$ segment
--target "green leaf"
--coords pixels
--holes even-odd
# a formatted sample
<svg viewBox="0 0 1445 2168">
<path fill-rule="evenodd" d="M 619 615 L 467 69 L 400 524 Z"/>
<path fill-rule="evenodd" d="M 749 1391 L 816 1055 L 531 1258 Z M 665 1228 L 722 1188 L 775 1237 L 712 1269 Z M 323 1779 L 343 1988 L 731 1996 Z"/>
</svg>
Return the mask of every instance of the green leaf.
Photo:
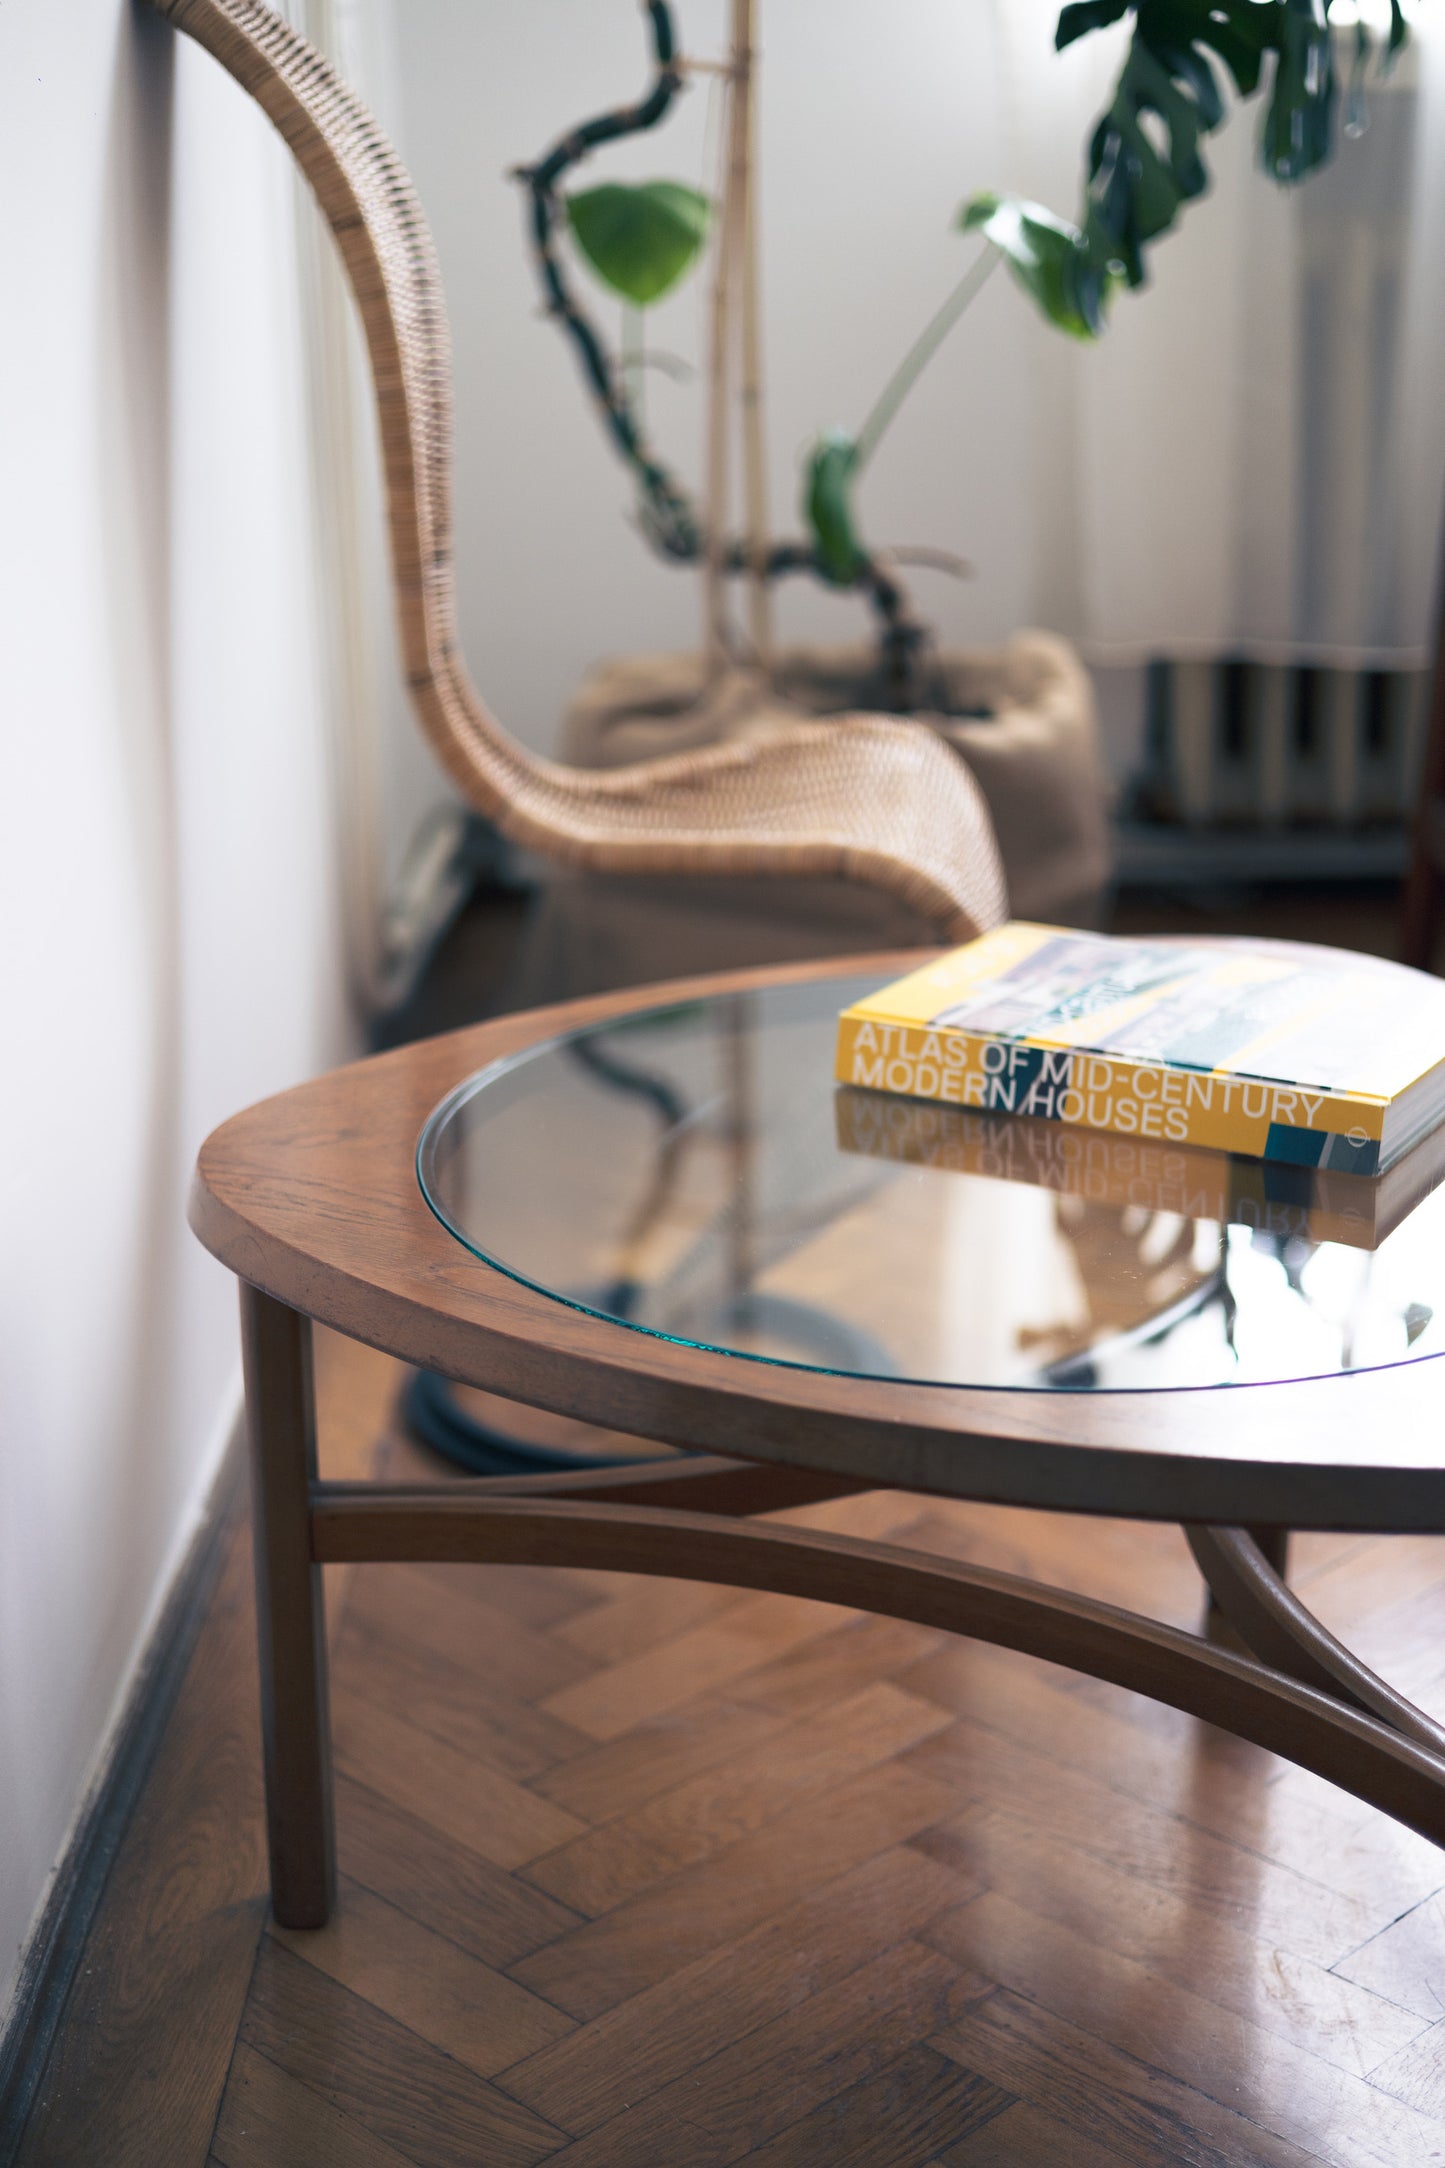
<svg viewBox="0 0 1445 2168">
<path fill-rule="evenodd" d="M 1090 150 L 1083 233 L 1090 261 L 1099 271 L 1119 271 L 1133 287 L 1146 282 L 1146 246 L 1172 227 L 1186 204 L 1204 194 L 1210 184 L 1201 146 L 1226 115 L 1211 56 L 1223 61 L 1242 97 L 1259 89 L 1266 56 L 1276 56 L 1262 150 L 1266 165 L 1279 179 L 1297 179 L 1327 158 L 1334 144 L 1336 92 L 1332 40 L 1325 19 L 1324 0 L 1134 0 L 1135 29 L 1114 96 L 1096 128 Z"/>
<path fill-rule="evenodd" d="M 1120 272 L 1135 288 L 1145 282 L 1144 247 L 1173 225 L 1184 203 L 1203 194 L 1209 185 L 1199 143 L 1223 118 L 1223 106 L 1208 58 L 1191 44 L 1154 48 L 1137 29 L 1112 101 L 1099 123 L 1091 146 L 1083 237 L 1089 260 L 1101 271 Z"/>
<path fill-rule="evenodd" d="M 713 213 L 710 198 L 680 182 L 656 181 L 636 185 L 608 183 L 565 198 L 571 232 L 588 263 L 608 287 L 640 308 L 661 299 L 687 272 L 706 243 Z"/>
<path fill-rule="evenodd" d="M 1073 0 L 1062 8 L 1055 35 L 1055 49 L 1061 51 L 1078 38 L 1102 27 L 1106 27 L 1121 18 L 1133 4 L 1133 0 Z"/>
<path fill-rule="evenodd" d="M 1280 22 L 1275 75 L 1265 119 L 1261 153 L 1267 170 L 1281 181 L 1296 182 L 1325 162 L 1333 149 L 1337 85 L 1333 54 L 1333 36 L 1324 17 L 1323 0 L 1277 0 Z"/>
<path fill-rule="evenodd" d="M 819 566 L 828 580 L 841 586 L 853 583 L 862 568 L 864 553 L 855 532 L 850 493 L 857 462 L 857 442 L 841 428 L 832 428 L 819 437 L 811 452 L 805 468 L 804 516 L 812 533 Z"/>
<path fill-rule="evenodd" d="M 1224 4 L 1199 6 L 1198 0 L 1170 0 L 1169 13 L 1176 21 L 1158 37 L 1160 45 L 1201 44 L 1210 48 L 1228 67 L 1241 97 L 1250 97 L 1258 89 L 1265 55 L 1274 49 L 1278 0 L 1263 6 L 1259 0 L 1224 0 Z M 1145 0 L 1151 15 L 1159 0 Z"/>
<path fill-rule="evenodd" d="M 963 206 L 958 223 L 964 231 L 977 231 L 1004 255 L 1014 275 L 1054 325 L 1079 338 L 1090 339 L 1102 332 L 1108 279 L 1091 264 L 1080 232 L 1042 207 L 1019 198 L 980 193 Z"/>
<path fill-rule="evenodd" d="M 1222 63 L 1242 99 L 1255 95 L 1266 80 L 1265 62 L 1273 58 L 1260 153 L 1267 170 L 1281 182 L 1299 181 L 1331 157 L 1338 132 L 1340 100 L 1325 0 L 1075 0 L 1059 12 L 1055 42 L 1061 48 L 1132 13 L 1133 29 L 1122 71 L 1088 146 L 1085 200 L 1078 233 L 1031 206 L 1018 206 L 1012 227 L 1002 220 L 1006 204 L 995 198 L 977 198 L 964 217 L 1007 252 L 1015 271 L 1051 320 L 1074 332 L 1097 333 L 1110 286 L 1120 277 L 1136 288 L 1147 280 L 1146 251 L 1210 185 L 1203 146 L 1226 116 L 1216 63 Z M 1405 44 L 1409 33 L 1402 0 L 1392 0 L 1387 54 Z M 1349 109 L 1357 119 L 1369 54 L 1361 43 Z M 1059 236 L 1072 237 L 1073 254 Z"/>
</svg>

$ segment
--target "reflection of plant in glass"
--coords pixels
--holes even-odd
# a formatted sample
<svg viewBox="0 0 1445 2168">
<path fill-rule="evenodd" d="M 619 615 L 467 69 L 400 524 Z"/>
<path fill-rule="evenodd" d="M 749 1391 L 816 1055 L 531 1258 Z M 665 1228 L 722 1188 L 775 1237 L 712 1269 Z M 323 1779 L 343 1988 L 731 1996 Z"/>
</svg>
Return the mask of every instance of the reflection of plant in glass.
<svg viewBox="0 0 1445 2168">
<path fill-rule="evenodd" d="M 697 64 L 680 57 L 669 0 L 645 0 L 656 76 L 642 101 L 579 125 L 536 165 L 518 171 L 530 194 L 532 239 L 549 308 L 568 329 L 611 437 L 635 476 L 643 531 L 661 555 L 706 566 L 705 620 L 711 661 L 721 663 L 730 641 L 722 586 L 731 575 L 750 578 L 752 650 L 765 665 L 770 651 L 769 585 L 798 571 L 866 594 L 880 622 L 880 643 L 901 705 L 917 697 L 917 660 L 930 635 L 914 614 L 894 567 L 908 553 L 872 551 L 861 537 L 856 509 L 857 481 L 913 384 L 1001 259 L 1051 324 L 1083 340 L 1100 336 L 1114 292 L 1147 283 L 1147 251 L 1209 187 L 1202 145 L 1226 117 L 1226 83 L 1242 98 L 1264 97 L 1261 164 L 1278 182 L 1297 182 L 1330 158 L 1340 123 L 1355 133 L 1377 43 L 1359 7 L 1344 101 L 1329 0 L 1072 0 L 1058 16 L 1056 48 L 1132 17 L 1124 64 L 1087 147 L 1082 208 L 1077 226 L 1021 199 L 981 193 L 963 207 L 956 224 L 985 246 L 901 363 L 858 431 L 824 430 L 807 457 L 801 493 L 805 535 L 780 542 L 769 537 L 764 484 L 752 144 L 753 0 L 733 0 L 730 58 L 716 68 L 728 87 L 728 156 L 720 204 L 682 182 L 611 183 L 562 198 L 562 179 L 596 147 L 656 127 Z M 647 440 L 642 401 L 642 314 L 690 271 L 714 239 L 707 516 L 702 515 Z M 557 243 L 564 223 L 591 272 L 624 301 L 623 359 L 614 365 L 575 294 Z M 741 392 L 746 535 L 726 532 L 730 378 Z M 1384 36 L 1386 64 L 1408 37 L 1401 0 L 1378 0 L 1389 11 Z"/>
</svg>

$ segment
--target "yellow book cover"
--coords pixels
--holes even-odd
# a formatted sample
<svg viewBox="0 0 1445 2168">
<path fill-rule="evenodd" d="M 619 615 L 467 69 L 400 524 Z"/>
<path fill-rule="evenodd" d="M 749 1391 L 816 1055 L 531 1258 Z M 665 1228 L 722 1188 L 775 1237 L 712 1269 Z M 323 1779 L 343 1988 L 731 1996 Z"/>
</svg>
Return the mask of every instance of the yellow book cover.
<svg viewBox="0 0 1445 2168">
<path fill-rule="evenodd" d="M 932 961 L 846 1010 L 839 1020 L 836 1071 L 838 1082 L 985 1112 L 1016 1114 L 1093 1130 L 1367 1175 L 1380 1171 L 1445 1116 L 1445 983 L 1374 958 L 1286 943 L 1121 939 L 1014 921 Z"/>
</svg>

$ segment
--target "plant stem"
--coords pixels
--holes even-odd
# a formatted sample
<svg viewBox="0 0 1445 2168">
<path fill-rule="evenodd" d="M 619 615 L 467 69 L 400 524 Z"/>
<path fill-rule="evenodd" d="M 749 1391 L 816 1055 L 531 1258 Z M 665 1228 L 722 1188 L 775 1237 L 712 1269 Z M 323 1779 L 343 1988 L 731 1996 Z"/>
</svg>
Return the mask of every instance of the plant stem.
<svg viewBox="0 0 1445 2168">
<path fill-rule="evenodd" d="M 1000 258 L 1000 252 L 989 244 L 917 339 L 871 409 L 856 438 L 854 471 L 861 471 L 921 373 L 977 294 L 981 291 Z"/>
<path fill-rule="evenodd" d="M 624 301 L 622 309 L 622 327 L 621 348 L 623 377 L 627 398 L 639 428 L 645 431 L 646 421 L 643 371 L 644 367 L 644 310 L 635 304 Z"/>
</svg>

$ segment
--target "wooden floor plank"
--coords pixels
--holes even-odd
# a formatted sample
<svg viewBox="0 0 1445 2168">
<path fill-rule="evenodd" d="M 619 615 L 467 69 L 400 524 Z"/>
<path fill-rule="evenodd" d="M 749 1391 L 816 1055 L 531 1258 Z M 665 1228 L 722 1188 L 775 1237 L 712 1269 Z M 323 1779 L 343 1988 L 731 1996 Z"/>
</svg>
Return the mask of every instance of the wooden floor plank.
<svg viewBox="0 0 1445 2168">
<path fill-rule="evenodd" d="M 1402 1595 L 1370 1617 L 1350 1625 L 1342 1635 L 1365 1661 L 1400 1691 L 1438 1719 L 1445 1715 L 1445 1684 L 1442 1680 L 1442 1655 L 1436 1631 L 1445 1603 L 1445 1589 L 1439 1583 Z"/>
<path fill-rule="evenodd" d="M 1340 2168 L 1397 2168 L 1401 2161 L 1445 2162 L 1445 2125 L 1389 2098 L 1323 2057 L 1304 2052 L 1281 2033 L 1269 2031 L 990 1889 L 930 1930 L 929 1940 L 961 1967 L 974 1970 L 1201 2095 L 1213 2098 L 1221 2070 L 1230 2072 L 1229 2106 L 1267 2131 Z"/>
<path fill-rule="evenodd" d="M 422 1578 L 432 1580 L 451 1602 L 459 1596 L 487 1615 L 516 1621 L 534 1632 L 560 1635 L 573 1615 L 613 1598 L 629 1577 L 610 1572 L 575 1569 L 561 1575 L 544 1566 L 440 1564 L 420 1565 L 415 1569 Z M 410 1478 L 422 1482 L 454 1477 L 457 1470 L 428 1455 L 424 1469 Z"/>
<path fill-rule="evenodd" d="M 468 1757 L 459 1748 L 393 1713 L 368 1704 L 363 1693 L 338 1695 L 334 1739 L 336 1769 L 390 1799 L 394 1804 L 504 1868 L 514 1868 L 581 1835 L 585 1825 L 550 1800 Z"/>
<path fill-rule="evenodd" d="M 809 1801 L 718 1856 L 559 1938 L 512 1968 L 513 1975 L 579 2020 L 595 2016 L 776 1913 L 804 1892 L 942 1819 L 956 1799 L 943 1785 L 893 1764 L 849 1781 L 822 1802 Z"/>
<path fill-rule="evenodd" d="M 589 1823 L 600 1823 L 640 1809 L 651 1799 L 740 1754 L 746 1754 L 783 1729 L 782 1718 L 723 1698 L 695 1702 L 683 1710 L 646 1720 L 616 1740 L 591 1744 L 582 1752 L 536 1777 L 536 1788 Z"/>
<path fill-rule="evenodd" d="M 1259 1800 L 1280 1766 L 1265 1753 L 1170 1710 L 1160 1712 L 1137 1697 L 1092 1681 L 1076 1682 L 1067 1672 L 1006 1651 L 954 1640 L 898 1675 L 898 1684 L 948 1707 L 958 1718 L 989 1730 L 1062 1767 L 1093 1777 L 1103 1768 L 1114 1772 L 1115 1788 L 1158 1806 L 1168 1806 L 1210 1826 L 1259 1809 Z M 1130 1703 L 1139 1702 L 1142 1713 L 1136 1725 Z M 1116 1751 L 1100 1752 L 1107 1740 Z"/>
<path fill-rule="evenodd" d="M 1445 2130 L 1445 2021 L 1441 2021 L 1419 2036 L 1416 2041 L 1376 2068 L 1372 2075 L 1373 2085 L 1437 2121 Z"/>
<path fill-rule="evenodd" d="M 372 2133 L 338 2107 L 253 2050 L 242 2045 L 236 2052 L 210 2158 L 217 2168 L 413 2168 L 408 2157 Z"/>
<path fill-rule="evenodd" d="M 762 1926 L 677 1970 L 499 2077 L 504 2088 L 571 2133 L 583 2134 L 675 2080 L 722 2047 L 741 2039 L 916 1933 L 975 1890 L 962 1877 L 904 1846 L 879 1854 L 809 1894 Z"/>
<path fill-rule="evenodd" d="M 986 1986 L 914 1944 L 903 1944 L 696 2066 L 682 2078 L 568 2146 L 557 2157 L 560 2168 L 637 2168 L 637 2163 L 687 2161 L 687 2168 L 726 2168 L 841 2094 L 873 2078 L 916 2041 L 948 2028 Z"/>
<path fill-rule="evenodd" d="M 483 1962 L 501 1969 L 581 1923 L 578 1915 L 370 1789 L 343 1777 L 335 1787 L 339 1858 L 342 1871 L 425 1926 L 443 1934 Z"/>
<path fill-rule="evenodd" d="M 596 1671 L 580 1681 L 546 1697 L 544 1708 L 598 1740 L 616 1738 L 641 1720 L 678 1708 L 705 1692 L 714 1692 L 765 1661 L 827 1632 L 839 1622 L 837 1607 L 788 1597 L 763 1594 L 726 1610 L 718 1617 L 655 1644 L 652 1649 Z"/>
<path fill-rule="evenodd" d="M 1186 1893 L 1151 1884 L 1088 1852 L 1032 1830 L 993 1803 L 969 1816 L 979 1877 L 992 1892 L 1027 1907 L 1092 1945 L 1142 1964 L 1152 1976 L 1203 1997 L 1361 2079 L 1420 2036 L 1427 2022 L 1415 2012 L 1219 1917 L 1202 1921 Z M 950 1951 L 950 1923 L 943 1919 L 926 1939 Z"/>
<path fill-rule="evenodd" d="M 1375 1537 L 1295 1537 L 1290 1579 L 1330 1630 L 1346 1634 L 1372 1622 L 1403 1599 L 1438 1588 L 1445 1577 L 1445 1536 L 1411 1535 Z M 1318 1554 L 1311 1556 L 1309 1545 L 1319 1546 Z"/>
<path fill-rule="evenodd" d="M 374 1473 L 394 1416 L 395 1404 L 406 1375 L 405 1367 L 391 1356 L 335 1333 L 322 1325 L 315 1325 L 312 1332 L 319 1472 L 325 1480 L 365 1480 Z"/>
<path fill-rule="evenodd" d="M 502 1610 L 491 1598 L 506 1595 L 494 1568 L 485 1582 L 478 1579 L 480 1569 L 388 1563 L 357 1568 L 351 1602 L 352 1613 L 377 1630 L 477 1675 L 483 1692 L 525 1702 L 537 1702 L 591 1672 L 594 1667 L 559 1636 Z"/>
<path fill-rule="evenodd" d="M 1326 1885 L 1311 1874 L 1332 1864 L 1314 1852 L 1281 1845 L 1277 1857 L 1231 1841 L 1172 1809 L 1169 1794 L 1162 1808 L 1117 1788 L 1124 1774 L 1117 1760 L 1101 1760 L 1100 1773 L 1063 1763 L 1002 1733 L 965 1721 L 910 1751 L 905 1765 L 947 1783 L 962 1795 L 1006 1801 L 1024 1822 L 1094 1854 L 1147 1883 L 1184 1892 L 1203 1918 L 1221 1917 L 1326 1967 L 1360 1944 L 1419 1895 L 1407 1885 L 1396 1893 L 1394 1877 L 1383 1875 L 1380 1886 L 1362 1896 Z M 950 1826 L 967 1843 L 967 1819 Z"/>
<path fill-rule="evenodd" d="M 774 1517 L 779 1524 L 810 1527 L 879 1542 L 893 1541 L 919 1513 L 919 1501 L 915 1495 L 900 1491 L 867 1491 L 790 1509 Z"/>
<path fill-rule="evenodd" d="M 1262 1856 L 1311 1862 L 1312 1875 L 1340 1894 L 1358 1900 L 1381 1921 L 1393 1918 L 1440 1886 L 1445 1860 L 1440 1848 L 1324 1780 L 1183 1715 L 1096 1681 L 1067 1682 L 1068 1706 L 1051 1728 L 1051 1750 L 1079 1767 L 1097 1766 L 1100 1755 L 1112 1768 L 1133 1770 L 1132 1792 L 1169 1808 L 1181 1818 Z"/>
<path fill-rule="evenodd" d="M 876 2074 L 857 2083 L 746 2156 L 753 2168 L 898 2168 L 927 2168 L 942 2144 L 953 2144 L 988 2127 L 1014 2103 L 1014 2097 L 924 2045 L 917 2045 Z"/>
<path fill-rule="evenodd" d="M 964 1518 L 942 1506 L 928 1508 L 911 1519 L 895 1538 L 917 1548 L 1027 1576 L 1144 1613 L 1192 1631 L 1198 1629 L 1205 1605 L 1205 1589 L 1180 1528 L 1099 1518 L 1090 1521 L 1090 1541 L 1084 1545 L 1062 1516 L 1038 1516 L 1018 1507 L 977 1507 Z"/>
<path fill-rule="evenodd" d="M 678 1786 L 635 1811 L 528 1865 L 526 1878 L 578 1911 L 594 1917 L 762 1827 L 787 1808 L 882 1763 L 946 1725 L 949 1717 L 936 1706 L 881 1682 L 822 1711 L 808 1722 Z"/>
<path fill-rule="evenodd" d="M 1342 1977 L 1378 1992 L 1432 2022 L 1445 2016 L 1445 1895 L 1437 1894 L 1390 1923 L 1369 1941 L 1340 1960 L 1333 1969 Z"/>
<path fill-rule="evenodd" d="M 1127 2152 L 1121 2151 L 1117 2132 L 1107 2145 L 1084 2135 L 1076 2123 L 1061 2122 L 1029 2102 L 1020 2102 L 981 2128 L 964 2134 L 927 2164 L 927 2168 L 1180 2168 L 1181 2156 L 1173 2131 L 1161 2142 L 1151 2142 L 1142 2130 L 1134 2133 Z"/>
<path fill-rule="evenodd" d="M 299 1933 L 271 1926 L 271 1935 L 296 1956 L 484 2078 L 571 2033 L 572 2021 L 507 1977 L 359 1885 L 345 1880 L 340 1889 L 336 1914 L 324 1929 Z"/>
<path fill-rule="evenodd" d="M 772 1714 L 799 1720 L 864 1684 L 880 1678 L 894 1678 L 942 1645 L 945 1637 L 908 1622 L 846 1615 L 837 1627 L 774 1660 L 762 1664 L 731 1682 L 735 1699 Z"/>
<path fill-rule="evenodd" d="M 1027 1738 L 1030 1711 L 1035 1711 L 1034 1736 L 1046 1737 L 1053 1757 L 1083 1768 L 1096 1765 L 1103 1741 L 1113 1741 L 1110 1761 L 1133 1774 L 1136 1793 L 1171 1805 L 1187 1818 L 1264 1854 L 1296 1850 L 1317 1858 L 1319 1878 L 1394 1913 L 1439 1885 L 1441 1853 L 1430 1841 L 1391 1822 L 1326 1781 L 1162 1704 L 1099 1681 L 1078 1678 L 995 1651 L 976 1652 L 981 1661 L 970 1663 L 967 1647 L 958 1646 L 920 1676 L 903 1678 L 914 1691 L 930 1691 L 965 1714 L 970 1692 L 984 1696 L 973 1709 L 983 1720 Z M 1413 1628 L 1414 1643 L 1434 1647 L 1433 1606 Z"/>
<path fill-rule="evenodd" d="M 343 1628 L 347 1647 L 338 1662 L 337 1722 L 341 1719 L 349 1693 L 360 1692 L 365 1701 L 443 1739 L 469 1757 L 523 1783 L 590 1747 L 591 1742 L 537 1707 L 495 1690 L 483 1650 L 465 1666 L 428 1650 L 370 1617 L 363 1608 L 354 1604 Z"/>
<path fill-rule="evenodd" d="M 1103 2151 L 1122 2168 L 1258 2168 L 1318 2168 L 1319 2157 L 1271 2134 L 1241 2115 L 1021 1997 L 1000 1989 L 932 2039 L 935 2048 L 1041 2109 L 1060 2126 Z M 1007 2130 L 1007 2118 L 1000 2118 L 999 2133 Z"/>
<path fill-rule="evenodd" d="M 723 1616 L 749 1601 L 746 1592 L 696 1582 L 628 1577 L 607 1599 L 573 1613 L 559 1629 L 560 1637 L 594 1669 L 649 1652 L 659 1640 Z"/>
<path fill-rule="evenodd" d="M 485 2162 L 488 2168 L 530 2168 L 556 2149 L 561 2134 L 493 2086 L 268 1938 L 261 1949 L 241 2035 L 244 2044 L 267 2058 L 421 2168 L 458 2168 L 462 2162 Z"/>
</svg>

